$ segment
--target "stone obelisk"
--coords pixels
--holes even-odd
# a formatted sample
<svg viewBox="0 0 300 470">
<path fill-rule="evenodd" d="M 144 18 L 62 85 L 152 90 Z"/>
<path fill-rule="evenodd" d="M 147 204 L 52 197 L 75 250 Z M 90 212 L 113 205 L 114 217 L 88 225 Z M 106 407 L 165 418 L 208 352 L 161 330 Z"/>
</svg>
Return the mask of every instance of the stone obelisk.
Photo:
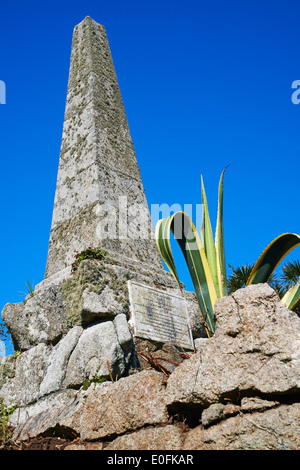
<svg viewBox="0 0 300 470">
<path fill-rule="evenodd" d="M 138 369 L 138 352 L 145 348 L 168 343 L 168 351 L 176 345 L 189 350 L 194 349 L 190 318 L 196 318 L 194 313 L 197 308 L 195 296 L 180 289 L 171 274 L 165 271 L 153 235 L 153 228 L 142 182 L 104 27 L 87 17 L 74 30 L 66 107 L 45 279 L 35 286 L 34 293 L 28 295 L 24 301 L 16 304 L 9 303 L 3 308 L 2 317 L 11 335 L 15 350 L 20 351 L 21 355 L 9 362 L 7 381 L 0 381 L 0 396 L 10 405 L 24 406 L 26 417 L 28 406 L 50 397 L 49 408 L 53 409 L 53 396 L 72 395 L 87 381 L 96 377 L 127 376 L 131 368 Z M 86 259 L 75 270 L 71 268 L 76 254 L 90 247 L 100 249 L 106 252 L 102 260 Z"/>
<path fill-rule="evenodd" d="M 130 260 L 148 265 L 159 270 L 163 268 L 153 235 L 153 229 L 144 189 L 131 137 L 117 78 L 104 26 L 87 17 L 74 28 L 65 114 L 52 222 L 45 279 L 72 264 L 75 254 L 89 247 L 103 249 L 113 255 L 121 257 L 124 261 Z"/>
</svg>

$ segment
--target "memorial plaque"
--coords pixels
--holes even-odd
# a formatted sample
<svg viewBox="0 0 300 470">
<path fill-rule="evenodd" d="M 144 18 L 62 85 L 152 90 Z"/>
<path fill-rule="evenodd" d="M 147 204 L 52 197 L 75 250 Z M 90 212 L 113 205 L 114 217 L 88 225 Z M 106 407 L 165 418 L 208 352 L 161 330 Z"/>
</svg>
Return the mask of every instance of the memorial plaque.
<svg viewBox="0 0 300 470">
<path fill-rule="evenodd" d="M 134 335 L 142 338 L 175 344 L 186 349 L 193 350 L 194 346 L 185 298 L 154 288 L 134 282 L 128 281 L 129 296 L 131 308 L 131 316 L 130 323 L 133 329 Z"/>
</svg>

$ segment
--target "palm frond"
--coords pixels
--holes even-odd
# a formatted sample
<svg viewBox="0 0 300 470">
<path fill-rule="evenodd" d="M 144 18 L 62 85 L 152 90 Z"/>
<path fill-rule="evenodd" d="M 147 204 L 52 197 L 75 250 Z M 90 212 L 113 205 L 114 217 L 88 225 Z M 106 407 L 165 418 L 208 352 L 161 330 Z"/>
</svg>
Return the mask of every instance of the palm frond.
<svg viewBox="0 0 300 470">
<path fill-rule="evenodd" d="M 232 265 L 228 265 L 232 272 L 227 278 L 227 282 L 228 294 L 232 293 L 237 290 L 246 286 L 247 281 L 253 268 L 254 264 L 245 264 L 245 265 L 234 267 Z"/>
<path fill-rule="evenodd" d="M 300 280 L 300 262 L 299 260 L 295 260 L 293 261 L 289 261 L 285 263 L 282 267 L 282 271 L 280 277 L 281 284 L 285 286 L 287 288 L 289 288 L 297 284 Z"/>
</svg>

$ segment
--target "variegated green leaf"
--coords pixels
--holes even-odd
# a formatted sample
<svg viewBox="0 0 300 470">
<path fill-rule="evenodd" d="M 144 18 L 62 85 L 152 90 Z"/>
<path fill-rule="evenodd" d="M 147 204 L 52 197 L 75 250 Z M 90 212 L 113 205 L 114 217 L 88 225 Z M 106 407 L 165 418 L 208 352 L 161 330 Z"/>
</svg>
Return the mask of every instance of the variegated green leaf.
<svg viewBox="0 0 300 470">
<path fill-rule="evenodd" d="M 284 305 L 291 310 L 295 307 L 300 300 L 300 281 L 299 283 L 289 289 L 286 293 L 281 300 Z"/>
<path fill-rule="evenodd" d="M 268 245 L 259 258 L 253 268 L 246 285 L 268 282 L 271 276 L 276 268 L 287 254 L 297 246 L 300 245 L 300 235 L 295 234 L 291 233 L 285 233 L 276 238 Z"/>
<path fill-rule="evenodd" d="M 220 297 L 220 293 L 218 279 L 217 268 L 216 251 L 211 224 L 208 208 L 207 200 L 203 181 L 202 174 L 201 177 L 201 182 L 202 204 L 203 213 L 202 228 L 202 240 L 205 252 L 207 259 L 211 272 L 218 298 Z"/>
<path fill-rule="evenodd" d="M 220 297 L 227 296 L 227 285 L 226 268 L 225 251 L 224 240 L 223 217 L 223 183 L 224 173 L 227 167 L 223 171 L 221 175 L 219 183 L 218 206 L 218 210 L 215 239 L 216 255 L 217 272 Z"/>
<path fill-rule="evenodd" d="M 172 274 L 176 280 L 180 287 L 180 282 L 176 268 L 171 248 L 170 241 L 170 236 L 171 226 L 173 218 L 173 215 L 172 215 L 160 220 L 159 220 L 156 226 L 155 235 L 157 245 L 160 253 L 164 261 Z"/>
<path fill-rule="evenodd" d="M 172 253 L 170 242 L 170 230 L 173 234 L 181 249 L 187 264 L 192 280 L 202 316 L 209 336 L 214 333 L 215 327 L 213 315 L 214 304 L 217 298 L 216 291 L 203 245 L 193 223 L 187 214 L 183 212 L 178 212 L 158 222 L 156 229 L 156 239 L 158 248 L 163 259 L 179 284 L 179 280 Z"/>
</svg>

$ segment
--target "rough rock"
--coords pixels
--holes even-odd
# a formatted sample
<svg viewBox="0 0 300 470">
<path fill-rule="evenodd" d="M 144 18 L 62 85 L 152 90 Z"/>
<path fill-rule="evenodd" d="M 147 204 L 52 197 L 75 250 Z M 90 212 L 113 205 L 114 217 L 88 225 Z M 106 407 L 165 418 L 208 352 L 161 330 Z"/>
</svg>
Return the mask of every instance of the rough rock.
<svg viewBox="0 0 300 470">
<path fill-rule="evenodd" d="M 16 405 L 21 406 L 36 401 L 39 396 L 39 392 L 46 366 L 51 352 L 51 348 L 43 343 L 41 343 L 15 358 L 14 364 L 15 368 L 14 376 L 5 382 L 5 383 L 0 390 L 0 396 L 6 405 Z"/>
<path fill-rule="evenodd" d="M 32 437 L 41 436 L 45 437 L 53 435 L 57 432 L 59 432 L 60 437 L 76 438 L 78 434 L 72 427 L 61 425 L 62 420 L 71 413 L 73 412 L 78 405 L 77 401 L 73 399 L 71 404 L 54 405 L 46 408 L 42 412 L 34 414 L 22 425 L 17 426 L 14 431 L 13 438 L 17 441 L 25 440 Z M 73 420 L 71 424 L 74 424 Z"/>
<path fill-rule="evenodd" d="M 114 321 L 108 321 L 91 326 L 85 329 L 80 326 L 74 326 L 54 347 L 41 343 L 24 352 L 17 357 L 11 356 L 0 362 L 0 396 L 6 405 L 13 405 L 24 406 L 34 402 L 48 394 L 68 388 L 79 388 L 85 380 L 91 380 L 96 376 L 109 378 L 111 372 L 115 378 L 123 375 L 130 366 L 132 351 L 132 338 L 125 315 L 121 314 L 115 317 Z"/>
<path fill-rule="evenodd" d="M 101 293 L 97 293 L 93 291 L 86 289 L 83 293 L 82 297 L 83 301 L 82 311 L 82 315 L 84 323 L 87 324 L 97 320 L 96 319 L 110 316 L 114 316 L 120 313 L 123 313 L 123 307 L 122 303 L 116 301 L 113 290 L 110 287 L 106 286 Z"/>
<path fill-rule="evenodd" d="M 16 304 L 7 303 L 2 312 L 2 317 L 7 327 L 11 334 L 15 350 L 20 350 L 24 351 L 40 343 L 56 343 L 61 337 L 66 330 L 66 315 L 65 317 L 66 306 L 64 297 L 57 286 L 52 285 L 48 288 L 41 291 L 32 297 L 28 296 L 24 302 Z"/>
<path fill-rule="evenodd" d="M 78 341 L 83 331 L 82 327 L 78 326 L 71 329 L 65 337 L 53 348 L 49 357 L 46 372 L 40 387 L 40 396 L 43 396 L 61 389 L 63 380 L 65 376 L 68 363 L 70 356 Z"/>
<path fill-rule="evenodd" d="M 166 397 L 168 406 L 175 409 L 180 403 L 183 407 L 191 404 L 204 408 L 214 403 L 222 402 L 225 398 L 235 400 L 242 396 L 267 394 L 272 395 L 285 394 L 294 395 L 299 394 L 300 384 L 300 318 L 284 306 L 273 289 L 266 285 L 252 285 L 238 291 L 232 295 L 218 300 L 215 305 L 216 333 L 193 357 L 175 369 L 168 382 Z"/>
<path fill-rule="evenodd" d="M 208 426 L 214 423 L 222 420 L 227 418 L 240 412 L 240 407 L 236 405 L 232 404 L 225 405 L 221 403 L 214 403 L 207 408 L 203 410 L 201 417 L 201 421 L 203 426 Z"/>
<path fill-rule="evenodd" d="M 81 438 L 85 440 L 91 440 L 109 438 L 123 434 L 129 431 L 133 431 L 148 425 L 154 425 L 167 423 L 168 415 L 164 397 L 165 387 L 163 383 L 163 375 L 158 372 L 149 370 L 138 373 L 128 377 L 123 378 L 116 382 L 110 387 L 97 389 L 89 394 L 82 414 L 81 425 Z"/>
<path fill-rule="evenodd" d="M 274 407 L 279 405 L 281 403 L 278 401 L 271 401 L 257 397 L 244 397 L 241 401 L 241 409 L 244 413 L 244 411 L 265 410 L 265 409 Z"/>
<path fill-rule="evenodd" d="M 116 330 L 112 321 L 109 321 L 93 325 L 86 328 L 81 335 L 76 346 L 73 351 L 68 362 L 66 373 L 63 383 L 64 388 L 80 386 L 84 380 L 89 379 L 96 375 L 100 376 L 109 377 L 109 365 L 114 376 L 119 375 L 123 375 L 126 367 L 123 351 L 118 341 Z"/>
<path fill-rule="evenodd" d="M 179 427 L 172 425 L 167 425 L 162 427 L 146 428 L 117 438 L 105 447 L 105 450 L 128 450 L 126 451 L 135 450 L 179 450 L 182 448 L 183 440 L 183 432 Z"/>
<path fill-rule="evenodd" d="M 40 399 L 34 403 L 23 407 L 17 408 L 14 412 L 10 417 L 10 423 L 16 430 L 15 436 L 24 426 L 28 421 L 28 420 L 34 416 L 39 415 L 50 408 L 62 406 L 66 407 L 70 405 L 78 395 L 78 391 L 69 389 L 50 394 Z M 28 428 L 27 428 L 29 433 L 29 426 Z"/>
<path fill-rule="evenodd" d="M 123 450 L 195 450 L 300 449 L 299 421 L 300 415 L 299 390 L 299 318 L 283 306 L 276 293 L 267 284 L 248 287 L 218 301 L 215 309 L 216 333 L 212 339 L 197 339 L 197 350 L 188 360 L 180 357 L 181 363 L 173 368 L 170 375 L 146 368 L 151 366 L 146 361 L 141 370 L 112 382 L 97 383 L 98 375 L 108 373 L 103 367 L 104 356 L 100 350 L 106 341 L 105 350 L 113 354 L 108 356 L 113 367 L 116 351 L 121 354 L 121 361 L 128 373 L 126 354 L 132 354 L 132 339 L 125 314 L 120 314 L 106 321 L 85 328 L 78 326 L 73 328 L 53 347 L 41 343 L 18 356 L 5 358 L 0 364 L 0 395 L 14 405 L 18 399 L 22 406 L 15 411 L 9 422 L 15 427 L 14 440 L 27 440 L 29 436 L 38 438 L 54 434 L 67 439 L 77 439 L 70 446 L 70 450 L 92 449 Z M 139 341 L 134 345 L 156 358 L 165 356 L 175 363 L 179 353 L 170 346 L 155 344 L 150 341 Z M 79 388 L 84 377 L 89 379 L 84 387 Z"/>
<path fill-rule="evenodd" d="M 185 442 L 182 448 L 184 450 L 299 450 L 300 442 L 299 430 L 300 408 L 300 403 L 290 405 L 283 405 L 277 408 L 267 410 L 263 413 L 256 412 L 238 415 L 222 421 L 217 424 L 206 429 L 199 426 L 189 431 L 186 437 Z"/>
<path fill-rule="evenodd" d="M 135 338 L 135 351 L 137 355 L 137 367 L 141 370 L 148 369 L 151 364 L 152 358 L 155 361 L 169 372 L 173 372 L 178 365 L 183 362 L 182 351 L 178 350 L 174 345 L 166 343 L 161 343 L 154 341 L 148 340 L 141 338 Z"/>
<path fill-rule="evenodd" d="M 15 355 L 10 355 L 5 357 L 0 360 L 0 390 L 6 383 L 8 381 L 14 378 L 15 374 L 15 367 L 16 359 Z"/>
<path fill-rule="evenodd" d="M 131 280 L 155 287 L 159 285 L 161 289 L 178 294 L 178 286 L 174 285 L 174 280 L 165 273 L 153 270 L 149 277 L 149 270 L 142 265 L 130 263 L 125 268 L 117 258 L 112 259 L 106 256 L 104 260 L 86 259 L 81 262 L 76 272 L 72 274 L 71 269 L 66 269 L 46 279 L 36 286 L 33 297 L 28 296 L 24 302 L 14 304 L 10 303 L 6 304 L 2 312 L 2 317 L 11 335 L 15 350 L 24 351 L 42 342 L 54 345 L 73 327 L 79 325 L 85 327 L 93 323 L 105 321 L 113 318 L 120 314 L 125 314 L 128 318 L 129 310 L 129 301 L 127 281 Z M 195 297 L 186 292 L 188 310 L 191 316 L 195 315 L 197 304 Z"/>
<path fill-rule="evenodd" d="M 115 317 L 113 321 L 117 336 L 118 341 L 122 349 L 124 358 L 124 362 L 125 366 L 124 373 L 127 372 L 133 362 L 133 357 L 135 352 L 134 347 L 134 343 L 132 334 L 128 324 L 126 314 L 120 314 Z"/>
<path fill-rule="evenodd" d="M 68 451 L 73 450 L 87 451 L 90 450 L 103 450 L 104 444 L 100 442 L 75 442 L 67 446 L 63 449 Z"/>
<path fill-rule="evenodd" d="M 35 403 L 16 410 L 10 418 L 10 423 L 14 428 L 13 438 L 18 441 L 26 440 L 33 437 L 50 435 L 54 432 L 61 437 L 73 437 L 80 436 L 82 412 L 87 396 L 95 389 L 90 386 L 88 390 L 79 390 L 69 389 L 54 393 L 44 397 Z M 95 388 L 102 388 L 111 386 L 112 382 L 106 382 L 99 384 L 95 384 Z"/>
</svg>

